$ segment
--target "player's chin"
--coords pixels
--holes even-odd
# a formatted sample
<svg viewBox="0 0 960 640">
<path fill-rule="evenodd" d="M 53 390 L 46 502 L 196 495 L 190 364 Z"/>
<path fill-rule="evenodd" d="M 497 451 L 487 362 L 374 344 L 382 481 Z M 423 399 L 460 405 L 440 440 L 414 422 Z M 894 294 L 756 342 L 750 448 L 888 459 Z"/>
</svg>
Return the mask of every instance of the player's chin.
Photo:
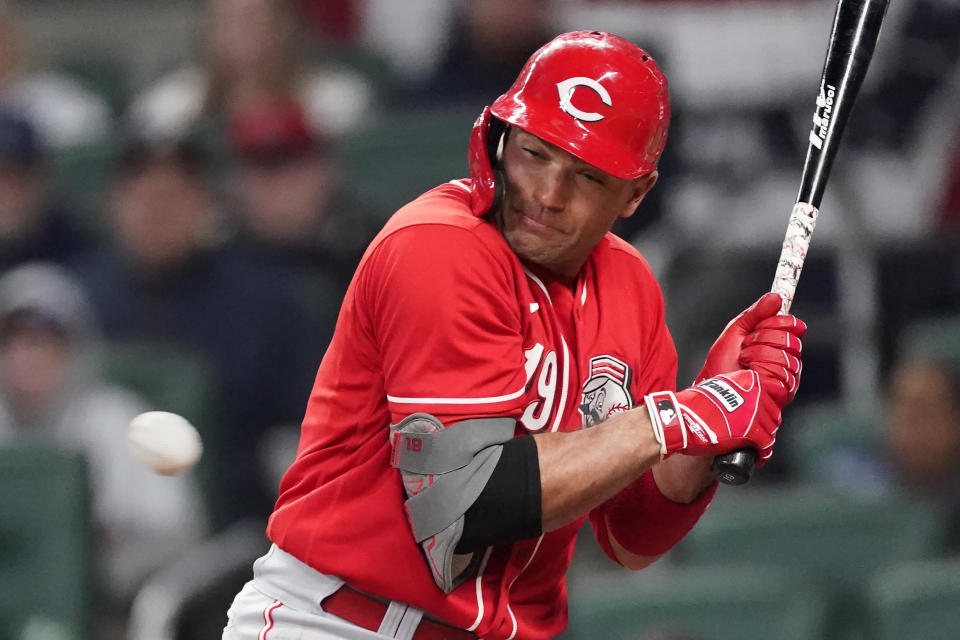
<svg viewBox="0 0 960 640">
<path fill-rule="evenodd" d="M 521 227 L 514 227 L 506 229 L 503 235 L 511 249 L 519 256 L 536 262 L 535 257 L 538 257 L 549 252 L 551 242 L 540 233 Z"/>
</svg>

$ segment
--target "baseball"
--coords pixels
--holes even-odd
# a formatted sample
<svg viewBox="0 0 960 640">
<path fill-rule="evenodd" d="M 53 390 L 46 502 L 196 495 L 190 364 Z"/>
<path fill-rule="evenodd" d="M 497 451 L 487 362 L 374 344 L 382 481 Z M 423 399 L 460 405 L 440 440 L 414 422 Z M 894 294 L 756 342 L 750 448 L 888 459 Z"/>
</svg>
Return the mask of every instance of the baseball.
<svg viewBox="0 0 960 640">
<path fill-rule="evenodd" d="M 138 415 L 130 423 L 128 433 L 128 444 L 132 454 L 144 464 L 158 474 L 171 476 L 179 474 L 193 467 L 201 456 L 203 447 L 200 435 L 191 423 L 178 414 L 162 411 L 150 411 Z"/>
</svg>

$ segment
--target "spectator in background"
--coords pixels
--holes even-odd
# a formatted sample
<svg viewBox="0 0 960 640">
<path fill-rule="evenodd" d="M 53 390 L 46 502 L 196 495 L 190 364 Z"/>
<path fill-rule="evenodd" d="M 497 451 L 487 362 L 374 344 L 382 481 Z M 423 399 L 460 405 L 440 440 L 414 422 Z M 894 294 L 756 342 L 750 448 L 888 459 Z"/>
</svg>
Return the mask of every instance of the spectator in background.
<svg viewBox="0 0 960 640">
<path fill-rule="evenodd" d="M 551 20 L 550 3 L 546 0 L 473 0 L 461 3 L 439 65 L 430 77 L 410 93 L 408 99 L 416 105 L 429 106 L 463 105 L 477 108 L 497 98 L 515 79 L 516 69 L 521 68 L 531 54 L 554 36 Z"/>
<path fill-rule="evenodd" d="M 949 520 L 947 546 L 952 552 L 960 552 L 960 315 L 954 321 L 930 322 L 922 321 L 908 328 L 902 335 L 900 353 L 891 369 L 885 385 L 886 405 L 880 417 L 875 438 L 843 448 L 839 447 L 828 453 L 823 480 L 837 487 L 873 493 L 904 492 L 919 499 L 928 500 L 942 507 Z"/>
<path fill-rule="evenodd" d="M 4 270 L 26 261 L 41 260 L 69 264 L 92 247 L 92 241 L 75 223 L 66 212 L 50 203 L 46 191 L 46 159 L 43 144 L 32 125 L 24 118 L 10 111 L 0 109 L 0 270 Z"/>
<path fill-rule="evenodd" d="M 43 143 L 54 150 L 103 140 L 112 129 L 112 116 L 106 100 L 86 88 L 79 82 L 61 73 L 51 70 L 33 69 L 30 58 L 31 38 L 21 26 L 8 3 L 0 2 L 0 107 L 14 110 L 27 115 Z"/>
<path fill-rule="evenodd" d="M 311 32 L 346 43 L 352 43 L 358 40 L 364 18 L 365 0 L 339 0 L 333 3 L 326 0 L 294 0 L 309 26 Z"/>
<path fill-rule="evenodd" d="M 276 487 L 265 487 L 258 469 L 257 448 L 265 431 L 278 424 L 300 423 L 304 394 L 309 390 L 319 352 L 312 349 L 304 307 L 290 283 L 242 252 L 224 244 L 215 199 L 210 186 L 208 157 L 192 141 L 182 141 L 172 144 L 132 139 L 128 141 L 116 167 L 112 188 L 109 224 L 115 247 L 93 257 L 78 268 L 87 282 L 108 338 L 115 340 L 148 341 L 193 350 L 210 361 L 218 375 L 223 397 L 218 417 L 223 426 L 222 445 L 215 453 L 221 495 L 214 514 L 218 527 L 246 517 L 267 517 Z"/>
<path fill-rule="evenodd" d="M 960 27 L 960 4 L 952 1 L 934 0 L 913 0 L 904 7 L 902 19 L 894 25 L 895 31 L 882 35 L 895 43 L 897 55 L 893 56 L 887 66 L 876 70 L 877 77 L 858 100 L 864 107 L 858 110 L 858 117 L 850 123 L 851 143 L 875 150 L 879 147 L 890 147 L 902 151 L 923 132 L 918 130 L 924 123 L 924 115 L 953 68 L 960 62 L 960 41 L 957 37 L 957 31 Z"/>
<path fill-rule="evenodd" d="M 360 257 L 381 224 L 374 217 L 358 211 L 340 192 L 338 170 L 329 139 L 322 138 L 309 127 L 302 109 L 296 102 L 286 102 L 252 107 L 239 112 L 230 124 L 229 137 L 237 171 L 232 191 L 238 198 L 236 212 L 241 244 L 266 264 L 288 274 L 290 281 L 296 284 L 309 312 L 311 343 L 302 348 L 321 355 L 332 336 L 341 301 Z"/>
<path fill-rule="evenodd" d="M 312 63 L 299 30 L 301 18 L 290 0 L 208 0 L 201 63 L 172 72 L 144 90 L 132 103 L 130 113 L 133 126 L 143 134 L 152 137 L 180 137 L 194 128 L 206 130 L 215 139 L 225 144 L 225 131 L 228 121 L 237 111 L 255 105 L 271 104 L 284 99 L 294 100 L 301 104 L 313 129 L 337 135 L 360 125 L 369 114 L 373 99 L 371 87 L 363 77 L 347 69 Z"/>
<path fill-rule="evenodd" d="M 847 137 L 855 158 L 850 162 L 852 183 L 846 189 L 859 200 L 859 207 L 868 218 L 868 236 L 885 240 L 888 245 L 883 251 L 900 250 L 908 239 L 919 244 L 913 249 L 920 258 L 927 249 L 922 243 L 942 243 L 942 231 L 956 231 L 958 214 L 946 206 L 956 201 L 956 185 L 960 177 L 960 75 L 960 3 L 952 0 L 912 0 L 905 3 L 892 3 L 890 24 L 881 36 L 878 51 L 863 91 L 857 102 L 857 117 L 849 121 Z M 933 271 L 913 269 L 912 278 L 929 278 Z"/>
<path fill-rule="evenodd" d="M 895 474 L 896 482 L 909 490 L 925 495 L 947 497 L 960 517 L 960 363 L 934 357 L 913 356 L 903 359 L 894 370 L 890 383 L 890 408 L 887 422 L 886 445 L 891 469 Z"/>
<path fill-rule="evenodd" d="M 960 553 L 960 358 L 950 358 L 929 354 L 908 354 L 895 367 L 889 383 L 890 406 L 888 411 L 884 439 L 885 450 L 880 461 L 885 481 L 891 488 L 904 490 L 920 498 L 930 500 L 942 507 L 948 519 L 946 546 L 950 552 Z"/>
<path fill-rule="evenodd" d="M 381 226 L 381 221 L 350 204 L 341 190 L 339 170 L 332 141 L 318 134 L 309 126 L 303 109 L 295 102 L 286 101 L 244 110 L 233 119 L 229 138 L 238 164 L 236 191 L 239 198 L 240 226 L 246 241 L 259 252 L 277 262 L 300 269 L 324 272 L 336 278 L 345 288 L 365 248 Z"/>
<path fill-rule="evenodd" d="M 960 238 L 960 117 L 958 117 L 953 137 L 952 155 L 949 159 L 949 165 L 938 214 L 938 228 L 955 240 Z"/>
<path fill-rule="evenodd" d="M 126 449 L 126 431 L 131 418 L 147 409 L 142 400 L 130 392 L 104 382 L 96 366 L 101 343 L 91 306 L 82 287 L 65 272 L 52 264 L 30 263 L 8 272 L 0 280 L 0 444 L 35 442 L 83 452 L 90 465 L 99 562 L 107 608 L 115 613 L 125 611 L 140 583 L 153 571 L 196 543 L 205 530 L 205 516 L 200 492 L 191 474 L 174 478 L 158 476 L 136 461 Z M 111 638 L 110 632 L 104 630 L 96 637 Z"/>
</svg>

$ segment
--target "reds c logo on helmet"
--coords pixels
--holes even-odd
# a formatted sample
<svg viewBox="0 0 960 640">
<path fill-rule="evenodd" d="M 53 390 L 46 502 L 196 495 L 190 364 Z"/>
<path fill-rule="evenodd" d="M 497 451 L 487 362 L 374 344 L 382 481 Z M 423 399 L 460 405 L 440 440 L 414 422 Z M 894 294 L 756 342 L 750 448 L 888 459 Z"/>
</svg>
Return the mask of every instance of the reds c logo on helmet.
<svg viewBox="0 0 960 640">
<path fill-rule="evenodd" d="M 494 177 L 487 137 L 493 118 L 528 132 L 619 178 L 632 179 L 653 171 L 665 144 L 670 112 L 667 82 L 654 59 L 640 47 L 618 36 L 598 31 L 580 31 L 561 34 L 531 55 L 511 88 L 482 113 L 475 124 L 470 144 L 469 157 L 473 186 L 472 209 L 479 216 L 490 210 L 494 197 Z"/>
<path fill-rule="evenodd" d="M 600 83 L 592 78 L 574 77 L 557 83 L 560 105 L 561 110 L 578 119 L 588 122 L 593 122 L 603 119 L 604 115 L 594 112 L 585 112 L 572 105 L 572 99 L 575 89 L 582 86 L 592 89 L 601 99 L 604 105 L 612 106 L 610 95 Z"/>
</svg>

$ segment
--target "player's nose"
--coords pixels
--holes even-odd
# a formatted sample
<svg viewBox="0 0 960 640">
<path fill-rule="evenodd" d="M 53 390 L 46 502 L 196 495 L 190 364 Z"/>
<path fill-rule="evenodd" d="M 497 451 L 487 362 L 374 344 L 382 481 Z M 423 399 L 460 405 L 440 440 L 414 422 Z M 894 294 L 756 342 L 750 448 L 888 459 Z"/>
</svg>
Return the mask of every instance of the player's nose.
<svg viewBox="0 0 960 640">
<path fill-rule="evenodd" d="M 569 180 L 565 170 L 558 167 L 549 167 L 538 173 L 533 192 L 534 199 L 544 210 L 557 211 L 563 210 L 569 197 Z"/>
</svg>

